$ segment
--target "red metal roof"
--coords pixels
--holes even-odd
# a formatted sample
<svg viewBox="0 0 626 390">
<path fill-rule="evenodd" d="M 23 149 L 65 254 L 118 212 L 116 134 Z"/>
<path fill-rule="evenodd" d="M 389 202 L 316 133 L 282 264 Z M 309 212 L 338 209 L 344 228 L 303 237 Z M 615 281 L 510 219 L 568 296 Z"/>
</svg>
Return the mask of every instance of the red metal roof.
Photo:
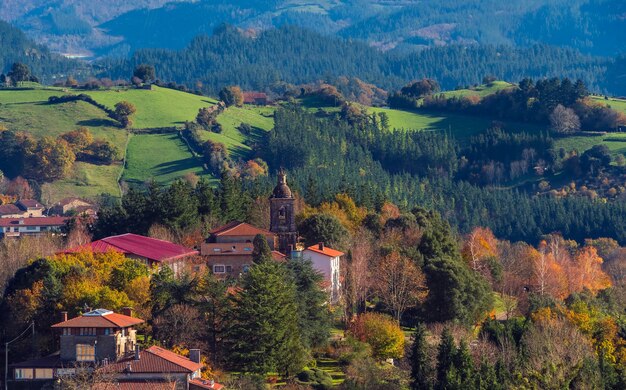
<svg viewBox="0 0 626 390">
<path fill-rule="evenodd" d="M 143 236 L 130 233 L 104 238 L 83 246 L 67 250 L 63 253 L 75 253 L 83 251 L 91 251 L 95 253 L 105 253 L 111 251 L 116 251 L 128 255 L 133 255 L 155 261 L 160 262 L 169 261 L 183 257 L 197 255 L 198 251 L 167 241 Z"/>
<path fill-rule="evenodd" d="M 210 233 L 211 235 L 218 236 L 254 236 L 258 234 L 266 235 L 274 235 L 274 233 L 264 229 L 258 228 L 254 226 L 244 222 L 237 221 L 233 221 L 214 229 Z"/>
<path fill-rule="evenodd" d="M 319 244 L 317 244 L 307 248 L 307 250 L 311 250 L 311 251 L 325 255 L 331 257 L 339 257 L 344 255 L 344 253 L 337 250 L 332 249 L 325 246 L 321 249 L 319 248 Z"/>
<path fill-rule="evenodd" d="M 203 364 L 196 363 L 185 357 L 168 350 L 154 346 L 140 352 L 140 356 L 139 361 L 135 359 L 134 355 L 129 356 L 103 367 L 102 370 L 106 372 L 127 372 L 129 363 L 132 374 L 133 373 L 192 373 L 202 368 Z"/>
<path fill-rule="evenodd" d="M 62 226 L 71 218 L 63 217 L 26 217 L 22 218 L 0 218 L 0 227 L 32 226 Z"/>
<path fill-rule="evenodd" d="M 98 309 L 80 316 L 52 325 L 52 328 L 79 328 L 83 327 L 88 328 L 109 328 L 113 327 L 120 328 L 125 328 L 145 322 L 143 320 L 121 314 L 110 312 L 102 309 Z"/>
</svg>

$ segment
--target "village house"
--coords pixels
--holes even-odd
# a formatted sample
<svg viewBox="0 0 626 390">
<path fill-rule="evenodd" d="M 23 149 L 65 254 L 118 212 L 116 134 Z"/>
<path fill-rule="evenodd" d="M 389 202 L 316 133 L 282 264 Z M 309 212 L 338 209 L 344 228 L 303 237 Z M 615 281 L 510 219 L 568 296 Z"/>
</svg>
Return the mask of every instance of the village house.
<svg viewBox="0 0 626 390">
<path fill-rule="evenodd" d="M 62 230 L 69 218 L 63 217 L 21 217 L 17 218 L 0 218 L 0 238 L 13 237 L 19 237 L 25 235 L 37 235 L 53 233 L 61 233 Z"/>
<path fill-rule="evenodd" d="M 221 389 L 222 385 L 200 379 L 202 365 L 199 350 L 191 349 L 188 358 L 163 348 L 155 346 L 142 350 L 137 342 L 135 326 L 145 321 L 132 317 L 132 310 L 126 307 L 122 315 L 105 309 L 96 309 L 69 320 L 66 312 L 62 312 L 61 322 L 52 325 L 52 329 L 59 331 L 60 351 L 49 356 L 10 365 L 12 376 L 8 383 L 10 388 L 37 389 L 56 380 L 74 376 L 77 369 L 84 369 L 106 382 L 98 384 L 95 388 L 136 389 Z"/>
<path fill-rule="evenodd" d="M 270 102 L 269 101 L 267 94 L 262 92 L 250 91 L 245 91 L 247 92 L 243 92 L 244 104 L 259 105 L 266 105 Z"/>
<path fill-rule="evenodd" d="M 96 253 L 104 253 L 112 251 L 123 253 L 126 257 L 138 260 L 150 267 L 160 267 L 167 264 L 177 275 L 188 267 L 199 267 L 193 260 L 199 253 L 198 251 L 167 241 L 130 233 L 108 237 L 81 246 L 67 250 L 62 253 L 78 253 L 86 251 Z"/>
<path fill-rule="evenodd" d="M 272 257 L 277 261 L 284 261 L 287 256 L 273 249 L 277 246 L 277 236 L 271 232 L 243 222 L 234 221 L 212 230 L 206 242 L 202 243 L 200 253 L 206 260 L 207 265 L 217 276 L 237 276 L 247 271 L 252 264 L 253 241 L 256 235 L 259 234 L 265 237 L 269 246 L 272 251 Z"/>
<path fill-rule="evenodd" d="M 301 256 L 304 259 L 310 259 L 314 268 L 324 276 L 325 286 L 330 294 L 330 303 L 336 303 L 339 301 L 341 289 L 340 270 L 341 257 L 345 254 L 344 253 L 325 246 L 323 242 L 309 247 L 302 251 Z"/>
<path fill-rule="evenodd" d="M 49 212 L 50 215 L 58 215 L 62 216 L 73 215 L 81 215 L 85 214 L 91 216 L 95 216 L 97 212 L 98 207 L 92 203 L 83 199 L 78 198 L 74 197 L 70 197 L 62 200 L 56 203 L 50 207 Z"/>
<path fill-rule="evenodd" d="M 0 218 L 19 218 L 42 217 L 45 209 L 45 206 L 35 200 L 29 199 L 26 199 L 15 202 L 14 204 L 0 205 Z"/>
</svg>

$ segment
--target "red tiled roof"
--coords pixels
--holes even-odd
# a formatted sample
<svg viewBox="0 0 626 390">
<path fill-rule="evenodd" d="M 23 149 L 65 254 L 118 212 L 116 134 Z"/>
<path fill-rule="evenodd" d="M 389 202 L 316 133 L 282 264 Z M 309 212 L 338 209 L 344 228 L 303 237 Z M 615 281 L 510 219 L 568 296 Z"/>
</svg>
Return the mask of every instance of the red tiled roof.
<svg viewBox="0 0 626 390">
<path fill-rule="evenodd" d="M 258 99 L 267 99 L 267 94 L 262 92 L 256 92 L 250 91 L 248 92 L 244 92 L 243 95 L 244 99 L 244 103 L 251 103 Z"/>
<path fill-rule="evenodd" d="M 75 253 L 83 251 L 91 251 L 95 253 L 105 253 L 111 251 L 115 251 L 140 257 L 159 262 L 172 260 L 188 256 L 197 255 L 198 251 L 166 241 L 134 234 L 129 233 L 120 235 L 109 237 L 79 247 L 66 250 L 64 253 Z"/>
<path fill-rule="evenodd" d="M 324 245 L 323 249 L 320 249 L 318 244 L 306 248 L 308 249 L 306 250 L 311 250 L 311 251 L 325 255 L 331 257 L 338 257 L 344 255 L 344 253 L 325 246 Z"/>
<path fill-rule="evenodd" d="M 155 346 L 153 346 L 145 350 L 141 351 L 139 360 L 134 359 L 134 355 L 121 359 L 114 363 L 111 363 L 101 369 L 106 372 L 125 372 L 130 364 L 130 368 L 133 373 L 191 373 L 203 368 L 202 364 L 194 362 L 187 358 L 165 349 Z"/>
<path fill-rule="evenodd" d="M 93 390 L 171 390 L 175 389 L 176 385 L 176 381 L 167 382 L 163 382 L 140 380 L 131 380 L 129 381 L 122 381 L 111 383 L 97 383 L 90 388 Z"/>
<path fill-rule="evenodd" d="M 190 390 L 201 389 L 219 390 L 224 388 L 225 387 L 221 384 L 207 380 L 199 379 L 194 379 L 189 381 Z"/>
<path fill-rule="evenodd" d="M 14 204 L 7 204 L 5 205 L 0 205 L 0 215 L 21 214 L 25 212 L 22 210 Z"/>
<path fill-rule="evenodd" d="M 286 261 L 287 256 L 278 251 L 273 251 L 271 252 L 272 258 L 276 261 L 281 262 Z"/>
<path fill-rule="evenodd" d="M 244 222 L 233 221 L 210 231 L 210 234 L 216 236 L 255 236 L 256 234 L 269 235 L 273 235 L 273 233 L 267 230 L 259 228 Z"/>
<path fill-rule="evenodd" d="M 35 200 L 31 199 L 22 199 L 17 202 L 27 208 L 40 208 L 42 209 L 46 207 L 43 205 Z"/>
<path fill-rule="evenodd" d="M 63 217 L 27 217 L 23 218 L 0 218 L 0 227 L 28 226 L 62 226 L 71 218 Z"/>
<path fill-rule="evenodd" d="M 92 311 L 81 316 L 70 319 L 69 320 L 52 325 L 52 328 L 78 328 L 82 327 L 95 328 L 111 328 L 109 327 L 125 328 L 145 322 L 143 320 L 121 314 L 110 312 L 99 315 L 96 315 L 97 311 Z"/>
</svg>

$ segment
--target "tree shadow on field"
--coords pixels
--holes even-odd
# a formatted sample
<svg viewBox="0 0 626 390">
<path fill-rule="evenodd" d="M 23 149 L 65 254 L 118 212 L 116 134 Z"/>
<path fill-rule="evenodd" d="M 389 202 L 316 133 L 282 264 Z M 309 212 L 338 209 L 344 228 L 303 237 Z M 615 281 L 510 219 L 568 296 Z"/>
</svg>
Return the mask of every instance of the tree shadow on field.
<svg viewBox="0 0 626 390">
<path fill-rule="evenodd" d="M 190 158 L 181 159 L 167 162 L 159 164 L 154 167 L 156 175 L 165 175 L 183 171 L 185 170 L 197 168 L 197 169 L 202 170 L 202 168 L 196 159 L 192 157 L 188 157 Z"/>
<path fill-rule="evenodd" d="M 108 119 L 102 119 L 93 119 L 83 120 L 76 122 L 76 125 L 82 126 L 99 127 L 118 127 L 118 123 L 112 120 Z"/>
</svg>

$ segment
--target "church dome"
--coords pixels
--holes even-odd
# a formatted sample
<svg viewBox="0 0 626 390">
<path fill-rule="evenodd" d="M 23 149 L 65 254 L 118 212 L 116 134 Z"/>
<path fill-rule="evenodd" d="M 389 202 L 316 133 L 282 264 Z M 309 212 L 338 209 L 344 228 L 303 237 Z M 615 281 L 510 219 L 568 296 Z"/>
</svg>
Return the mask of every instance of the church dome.
<svg viewBox="0 0 626 390">
<path fill-rule="evenodd" d="M 286 182 L 286 174 L 281 170 L 278 174 L 278 182 L 272 193 L 272 198 L 292 198 L 292 193 Z"/>
</svg>

